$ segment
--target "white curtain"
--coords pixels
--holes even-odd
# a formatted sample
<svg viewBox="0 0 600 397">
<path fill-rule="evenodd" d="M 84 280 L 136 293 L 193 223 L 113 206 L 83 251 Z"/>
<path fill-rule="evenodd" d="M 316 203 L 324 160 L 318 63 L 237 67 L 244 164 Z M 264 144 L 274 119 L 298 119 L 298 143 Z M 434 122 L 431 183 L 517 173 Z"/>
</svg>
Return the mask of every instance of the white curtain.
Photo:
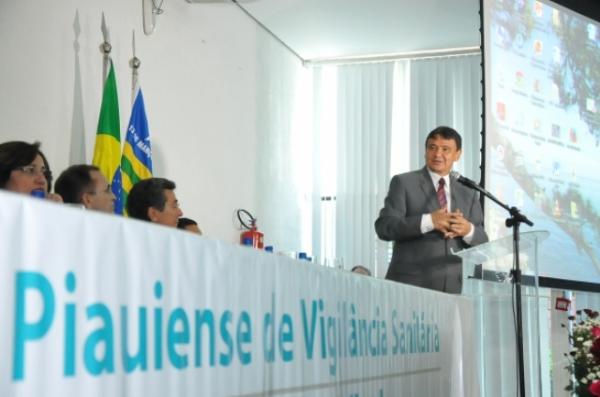
<svg viewBox="0 0 600 397">
<path fill-rule="evenodd" d="M 258 69 L 259 74 L 256 81 L 263 84 L 256 86 L 256 103 L 247 104 L 256 108 L 257 154 L 253 154 L 248 158 L 257 158 L 257 162 L 248 162 L 248 167 L 256 167 L 256 195 L 258 199 L 258 208 L 247 208 L 258 220 L 258 229 L 264 232 L 265 245 L 273 246 L 275 252 L 311 252 L 311 239 L 310 232 L 312 221 L 311 211 L 312 165 L 312 86 L 312 70 L 301 65 L 298 60 L 290 56 L 278 43 L 268 42 L 261 49 L 263 58 L 272 60 L 265 63 L 265 67 Z M 236 186 L 232 183 L 231 194 L 235 194 Z M 240 180 L 244 178 L 244 170 L 240 169 Z M 234 224 L 238 224 L 234 214 L 232 220 Z"/>
<path fill-rule="evenodd" d="M 375 215 L 383 202 L 387 188 L 388 181 L 383 177 L 389 173 L 391 132 L 392 127 L 394 66 L 393 62 L 367 64 L 345 65 L 338 68 L 337 140 L 336 213 L 336 256 L 342 259 L 346 268 L 350 269 L 355 265 L 364 265 L 376 274 L 377 237 L 374 230 Z"/>
<path fill-rule="evenodd" d="M 348 269 L 358 264 L 368 267 L 377 277 L 383 277 L 388 266 L 390 245 L 377 239 L 374 230 L 374 222 L 385 198 L 390 178 L 394 174 L 422 167 L 424 163 L 424 139 L 427 133 L 438 125 L 448 125 L 457 129 L 463 137 L 463 155 L 458 167 L 460 172 L 474 179 L 479 179 L 481 90 L 480 85 L 480 57 L 472 55 L 438 58 L 338 65 L 323 65 L 305 68 L 291 62 L 268 72 L 279 78 L 271 79 L 273 85 L 259 88 L 257 122 L 260 126 L 260 144 L 258 192 L 262 204 L 258 210 L 259 224 L 266 233 L 267 243 L 275 245 L 275 251 L 305 251 L 319 263 Z"/>
<path fill-rule="evenodd" d="M 424 164 L 425 136 L 438 125 L 446 125 L 454 128 L 460 133 L 463 139 L 463 153 L 461 159 L 456 166 L 457 170 L 466 176 L 476 181 L 480 180 L 481 114 L 482 108 L 481 99 L 482 95 L 481 84 L 481 57 L 476 55 L 433 58 L 411 61 L 410 92 L 411 124 L 410 129 L 411 169 L 421 168 Z"/>
<path fill-rule="evenodd" d="M 458 165 L 458 171 L 474 179 L 479 179 L 480 149 L 480 125 L 481 99 L 479 56 L 454 56 L 452 57 L 315 67 L 314 72 L 314 149 L 315 157 L 313 209 L 313 247 L 327 264 L 332 264 L 326 257 L 333 256 L 338 260 L 333 264 L 348 269 L 357 264 L 365 265 L 378 276 L 383 277 L 389 260 L 389 244 L 379 241 L 375 234 L 373 224 L 383 203 L 391 175 L 422 167 L 424 163 L 424 138 L 437 125 L 451 125 L 463 135 L 463 156 Z"/>
</svg>

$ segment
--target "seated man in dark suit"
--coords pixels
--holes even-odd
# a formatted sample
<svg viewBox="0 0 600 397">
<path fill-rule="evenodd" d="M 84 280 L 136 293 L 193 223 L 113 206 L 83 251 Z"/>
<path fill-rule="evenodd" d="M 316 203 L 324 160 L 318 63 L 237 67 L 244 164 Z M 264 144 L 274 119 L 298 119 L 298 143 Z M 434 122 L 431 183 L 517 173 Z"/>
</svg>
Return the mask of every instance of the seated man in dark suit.
<svg viewBox="0 0 600 397">
<path fill-rule="evenodd" d="M 454 129 L 442 126 L 431 131 L 426 140 L 426 166 L 419 170 L 393 176 L 385 203 L 375 223 L 375 230 L 381 239 L 394 242 L 393 255 L 385 278 L 426 288 L 452 293 L 460 293 L 462 285 L 462 270 L 460 258 L 452 254 L 451 248 L 455 251 L 486 242 L 488 238 L 483 229 L 483 216 L 477 192 L 462 185 L 450 174 L 454 162 L 459 160 L 461 153 L 461 137 Z"/>
<path fill-rule="evenodd" d="M 127 212 L 130 217 L 176 228 L 179 218 L 183 215 L 176 196 L 174 192 L 176 186 L 174 182 L 163 178 L 150 178 L 139 181 L 135 184 L 130 191 L 127 200 Z"/>
<path fill-rule="evenodd" d="M 65 203 L 82 205 L 87 209 L 95 210 L 110 213 L 114 212 L 115 197 L 111 190 L 111 186 L 103 175 L 98 167 L 84 164 L 80 164 L 71 166 L 62 172 L 56 181 L 55 187 L 55 191 L 62 196 Z"/>
</svg>

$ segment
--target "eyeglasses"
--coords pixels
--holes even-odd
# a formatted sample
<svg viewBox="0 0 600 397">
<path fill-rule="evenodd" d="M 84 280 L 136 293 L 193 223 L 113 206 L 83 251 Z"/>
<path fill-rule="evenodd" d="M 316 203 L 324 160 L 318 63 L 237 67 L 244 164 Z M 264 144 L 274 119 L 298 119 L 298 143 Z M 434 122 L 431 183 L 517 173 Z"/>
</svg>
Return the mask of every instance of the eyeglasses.
<svg viewBox="0 0 600 397">
<path fill-rule="evenodd" d="M 17 170 L 31 176 L 39 175 L 43 175 L 48 181 L 52 179 L 52 172 L 45 167 L 38 168 L 37 166 L 33 165 L 29 165 L 25 166 L 15 167 L 14 170 Z"/>
<path fill-rule="evenodd" d="M 87 192 L 87 193 L 95 195 L 99 193 L 113 194 L 112 193 L 111 186 L 109 183 L 106 188 L 106 189 L 99 191 L 91 191 Z"/>
</svg>

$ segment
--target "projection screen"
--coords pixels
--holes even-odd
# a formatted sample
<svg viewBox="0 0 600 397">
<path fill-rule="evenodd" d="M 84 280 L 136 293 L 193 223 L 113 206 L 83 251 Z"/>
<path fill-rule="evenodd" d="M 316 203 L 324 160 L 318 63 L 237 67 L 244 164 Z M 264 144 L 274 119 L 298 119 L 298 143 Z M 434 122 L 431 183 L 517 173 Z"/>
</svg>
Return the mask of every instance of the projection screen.
<svg viewBox="0 0 600 397">
<path fill-rule="evenodd" d="M 533 229 L 523 225 L 522 230 L 549 230 L 550 236 L 540 247 L 540 275 L 563 279 L 600 283 L 600 23 L 548 1 L 516 0 L 483 0 L 486 160 L 485 187 L 501 200 L 522 210 L 535 224 Z M 505 227 L 506 211 L 487 199 L 484 206 L 487 231 L 491 240 L 510 234 L 511 230 Z"/>
</svg>

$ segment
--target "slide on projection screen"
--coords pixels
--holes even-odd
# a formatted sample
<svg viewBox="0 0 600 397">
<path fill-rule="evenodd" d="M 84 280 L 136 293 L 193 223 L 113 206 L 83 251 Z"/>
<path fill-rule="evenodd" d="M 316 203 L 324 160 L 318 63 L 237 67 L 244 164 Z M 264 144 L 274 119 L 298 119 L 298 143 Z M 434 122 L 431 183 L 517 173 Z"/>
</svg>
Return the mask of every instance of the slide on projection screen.
<svg viewBox="0 0 600 397">
<path fill-rule="evenodd" d="M 600 23 L 549 1 L 521 0 L 484 0 L 484 33 L 486 133 L 486 188 L 508 205 L 517 207 L 535 223 L 534 228 L 523 225 L 521 231 L 548 230 L 551 236 L 540 245 L 540 275 L 570 280 L 600 283 Z M 486 228 L 491 239 L 511 234 L 512 230 L 505 227 L 506 211 L 487 199 L 485 204 Z"/>
</svg>

